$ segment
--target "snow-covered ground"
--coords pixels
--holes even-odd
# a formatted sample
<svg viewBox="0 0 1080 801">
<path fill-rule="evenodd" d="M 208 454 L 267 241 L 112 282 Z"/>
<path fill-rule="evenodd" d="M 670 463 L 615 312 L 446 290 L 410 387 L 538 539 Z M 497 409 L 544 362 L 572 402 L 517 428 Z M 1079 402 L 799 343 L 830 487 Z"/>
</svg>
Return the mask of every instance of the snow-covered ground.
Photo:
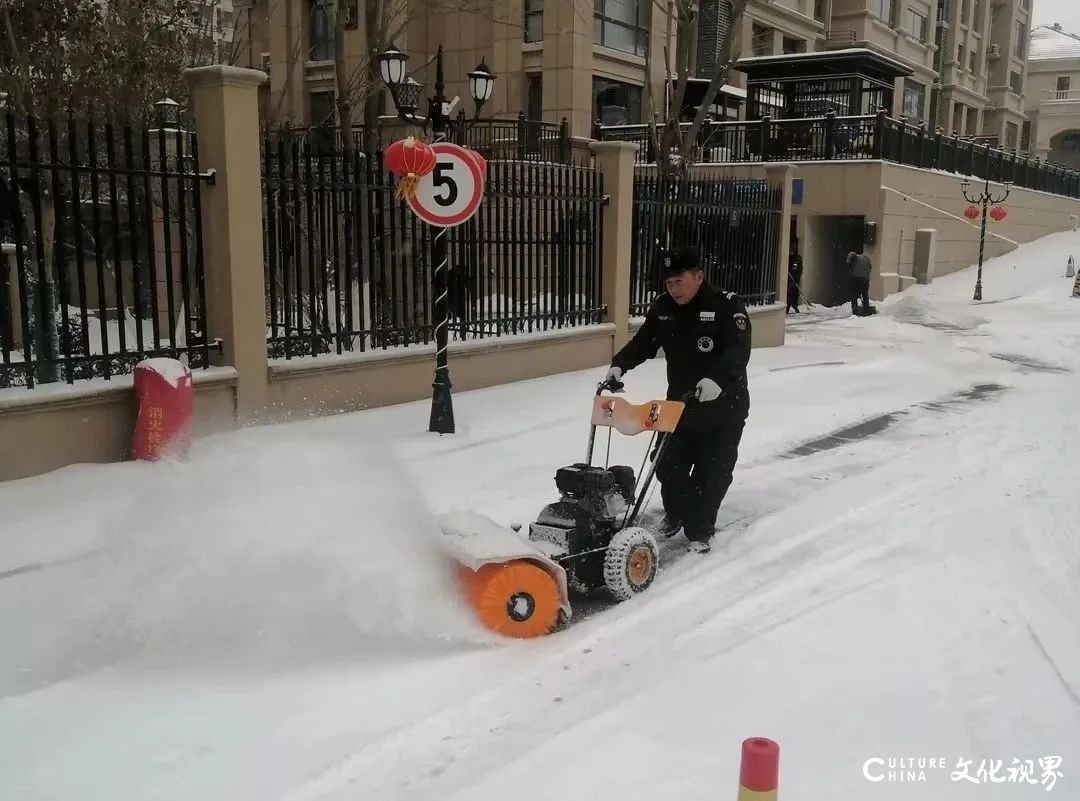
<svg viewBox="0 0 1080 801">
<path fill-rule="evenodd" d="M 735 798 L 741 740 L 764 735 L 781 743 L 781 799 L 1076 799 L 1080 789 L 1080 306 L 1064 273 L 1067 256 L 1080 250 L 1080 234 L 1050 236 L 986 265 L 983 304 L 972 304 L 973 270 L 891 297 L 871 319 L 817 311 L 792 322 L 786 347 L 754 352 L 751 364 L 752 415 L 722 519 L 730 522 L 711 554 L 671 561 L 648 593 L 616 607 L 581 606 L 574 626 L 542 641 L 497 642 L 478 630 L 453 594 L 449 570 L 434 547 L 435 514 L 472 507 L 503 523 L 526 522 L 553 496 L 554 469 L 583 456 L 592 393 L 602 369 L 455 395 L 458 434 L 440 439 L 426 433 L 427 402 L 244 432 L 200 441 L 189 464 L 82 466 L 0 486 L 0 798 L 28 801 L 367 801 L 641 800 Z M 656 361 L 628 375 L 628 398 L 640 401 L 663 393 L 663 364 Z M 611 460 L 639 466 L 645 441 L 615 436 Z M 971 779 L 953 778 L 961 759 Z"/>
</svg>

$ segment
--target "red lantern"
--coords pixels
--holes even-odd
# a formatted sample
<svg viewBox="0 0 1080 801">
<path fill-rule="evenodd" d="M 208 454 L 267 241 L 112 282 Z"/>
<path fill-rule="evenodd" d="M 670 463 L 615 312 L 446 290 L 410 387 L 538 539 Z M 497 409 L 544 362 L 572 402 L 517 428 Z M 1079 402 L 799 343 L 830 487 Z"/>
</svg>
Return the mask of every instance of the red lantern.
<svg viewBox="0 0 1080 801">
<path fill-rule="evenodd" d="M 388 170 L 400 178 L 395 195 L 399 198 L 412 196 L 420 179 L 433 171 L 436 165 L 436 154 L 430 145 L 412 136 L 394 142 L 386 149 L 385 162 Z"/>
<path fill-rule="evenodd" d="M 999 222 L 1004 219 L 1007 215 L 1007 211 L 1001 206 L 997 206 L 990 211 L 989 216 L 994 220 Z"/>
<path fill-rule="evenodd" d="M 487 171 L 487 161 L 481 154 L 474 150 L 466 148 L 466 152 L 474 161 L 477 165 L 480 171 L 482 177 L 486 179 Z"/>
<path fill-rule="evenodd" d="M 979 209 L 974 206 L 969 206 L 964 212 L 964 214 L 968 219 L 973 220 L 979 217 L 980 213 Z"/>
</svg>

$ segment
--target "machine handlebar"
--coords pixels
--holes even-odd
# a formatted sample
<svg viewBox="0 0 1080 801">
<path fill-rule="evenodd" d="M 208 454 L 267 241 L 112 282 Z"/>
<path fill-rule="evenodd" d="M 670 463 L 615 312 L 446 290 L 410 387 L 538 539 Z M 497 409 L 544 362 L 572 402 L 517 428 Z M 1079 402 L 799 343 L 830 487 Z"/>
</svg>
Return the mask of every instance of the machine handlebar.
<svg viewBox="0 0 1080 801">
<path fill-rule="evenodd" d="M 598 384 L 596 394 L 598 396 L 606 390 L 614 394 L 622 393 L 625 388 L 625 383 L 615 379 L 609 379 Z M 695 389 L 682 395 L 680 400 L 685 403 L 692 401 L 696 401 L 700 395 L 700 388 Z"/>
</svg>

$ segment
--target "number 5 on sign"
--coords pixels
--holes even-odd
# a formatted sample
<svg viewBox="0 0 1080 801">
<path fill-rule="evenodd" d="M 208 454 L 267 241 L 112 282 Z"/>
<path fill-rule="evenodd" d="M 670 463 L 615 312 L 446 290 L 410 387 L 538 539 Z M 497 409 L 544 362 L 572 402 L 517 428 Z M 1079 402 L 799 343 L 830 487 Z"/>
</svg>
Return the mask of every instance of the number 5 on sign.
<svg viewBox="0 0 1080 801">
<path fill-rule="evenodd" d="M 484 193 L 484 177 L 478 164 L 465 149 L 455 144 L 442 142 L 431 145 L 436 155 L 436 165 L 433 171 L 420 179 L 413 195 L 408 198 L 408 203 L 415 214 L 428 224 L 439 227 L 453 227 L 467 221 L 476 213 Z"/>
</svg>

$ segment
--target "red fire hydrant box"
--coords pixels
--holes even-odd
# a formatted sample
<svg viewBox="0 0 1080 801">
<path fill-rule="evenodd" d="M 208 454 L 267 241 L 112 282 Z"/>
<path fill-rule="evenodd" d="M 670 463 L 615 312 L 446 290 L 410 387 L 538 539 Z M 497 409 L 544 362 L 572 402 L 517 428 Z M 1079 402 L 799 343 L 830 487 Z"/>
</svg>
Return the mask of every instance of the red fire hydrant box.
<svg viewBox="0 0 1080 801">
<path fill-rule="evenodd" d="M 134 372 L 134 388 L 137 410 L 132 449 L 133 459 L 156 461 L 166 456 L 186 457 L 190 449 L 194 399 L 193 380 L 189 368 L 178 360 L 167 358 L 153 358 L 138 362 Z"/>
</svg>

